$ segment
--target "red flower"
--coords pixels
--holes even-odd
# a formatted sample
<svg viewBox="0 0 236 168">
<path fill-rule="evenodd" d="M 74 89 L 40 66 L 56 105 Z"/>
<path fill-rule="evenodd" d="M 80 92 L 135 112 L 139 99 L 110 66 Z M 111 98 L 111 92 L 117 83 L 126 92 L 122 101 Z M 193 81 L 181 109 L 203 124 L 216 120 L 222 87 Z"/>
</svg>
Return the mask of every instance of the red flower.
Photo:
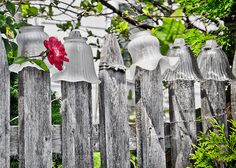
<svg viewBox="0 0 236 168">
<path fill-rule="evenodd" d="M 44 45 L 47 49 L 47 57 L 50 63 L 50 64 L 55 65 L 56 68 L 60 71 L 62 70 L 63 62 L 69 62 L 69 59 L 65 56 L 67 55 L 63 44 L 55 37 L 50 37 L 49 40 L 45 40 L 44 43 Z"/>
</svg>

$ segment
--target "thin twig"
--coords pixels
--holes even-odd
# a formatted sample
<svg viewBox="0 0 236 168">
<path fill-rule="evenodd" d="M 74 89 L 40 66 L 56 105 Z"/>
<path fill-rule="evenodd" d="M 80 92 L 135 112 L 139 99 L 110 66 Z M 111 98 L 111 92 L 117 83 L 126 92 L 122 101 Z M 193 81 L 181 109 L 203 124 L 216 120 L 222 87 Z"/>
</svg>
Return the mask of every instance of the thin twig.
<svg viewBox="0 0 236 168">
<path fill-rule="evenodd" d="M 18 116 L 16 117 L 14 117 L 14 118 L 9 121 L 12 122 L 20 117 Z"/>
</svg>

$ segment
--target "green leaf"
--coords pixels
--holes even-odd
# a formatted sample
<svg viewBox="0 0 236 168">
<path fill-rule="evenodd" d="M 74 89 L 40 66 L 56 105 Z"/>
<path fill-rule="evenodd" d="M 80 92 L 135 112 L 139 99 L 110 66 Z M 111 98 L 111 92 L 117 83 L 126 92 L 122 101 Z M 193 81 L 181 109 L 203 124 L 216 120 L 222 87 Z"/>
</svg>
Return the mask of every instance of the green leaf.
<svg viewBox="0 0 236 168">
<path fill-rule="evenodd" d="M 182 17 L 183 13 L 183 9 L 182 8 L 178 8 L 170 15 L 173 17 Z"/>
<path fill-rule="evenodd" d="M 79 29 L 81 25 L 81 24 L 80 20 L 78 20 L 75 26 L 75 29 Z"/>
<path fill-rule="evenodd" d="M 14 63 L 17 64 L 22 64 L 30 60 L 28 57 L 20 56 L 19 57 L 15 57 L 14 59 Z"/>
<path fill-rule="evenodd" d="M 15 4 L 9 1 L 6 2 L 6 7 L 9 12 L 12 16 L 14 16 L 16 11 Z"/>
<path fill-rule="evenodd" d="M 12 25 L 14 21 L 12 17 L 11 16 L 7 16 L 6 19 L 6 24 L 11 25 Z"/>
<path fill-rule="evenodd" d="M 5 33 L 8 38 L 13 39 L 15 35 L 14 32 L 14 28 L 13 31 L 11 27 L 7 25 L 6 28 L 6 33 Z"/>
<path fill-rule="evenodd" d="M 5 38 L 2 38 L 4 43 L 5 48 L 7 53 L 11 51 L 11 47 L 9 39 Z"/>
<path fill-rule="evenodd" d="M 6 19 L 4 15 L 0 14 L 0 27 L 4 26 L 5 25 Z"/>
<path fill-rule="evenodd" d="M 13 57 L 17 57 L 18 51 L 18 45 L 14 42 L 10 42 L 13 54 Z"/>
<path fill-rule="evenodd" d="M 80 6 L 86 8 L 90 5 L 90 2 L 88 0 L 85 0 L 81 1 L 81 2 Z"/>
<path fill-rule="evenodd" d="M 133 96 L 131 88 L 128 93 L 128 97 L 127 95 L 128 100 L 132 100 L 132 96 L 133 98 L 132 94 Z"/>
<path fill-rule="evenodd" d="M 124 31 L 128 29 L 128 22 L 124 21 L 122 22 L 120 22 L 118 26 L 119 26 L 120 31 Z"/>
<path fill-rule="evenodd" d="M 37 16 L 38 14 L 38 8 L 33 6 L 34 7 L 29 7 L 28 12 L 29 15 L 32 16 Z"/>
<path fill-rule="evenodd" d="M 88 37 L 93 36 L 93 35 L 92 31 L 87 29 Z"/>
<path fill-rule="evenodd" d="M 28 15 L 28 10 L 30 6 L 28 5 L 30 4 L 21 4 L 20 9 L 21 7 L 21 14 L 24 18 L 25 17 Z"/>
<path fill-rule="evenodd" d="M 98 2 L 96 7 L 94 7 L 94 8 L 97 13 L 101 13 L 103 9 L 103 6 L 101 2 Z"/>
<path fill-rule="evenodd" d="M 59 4 L 59 0 L 54 0 L 54 2 L 57 6 Z"/>
<path fill-rule="evenodd" d="M 147 8 L 143 8 L 142 11 L 145 15 L 148 15 L 149 13 L 149 9 Z"/>
<path fill-rule="evenodd" d="M 169 46 L 169 44 L 173 43 L 175 38 L 178 38 L 183 36 L 185 28 L 183 23 L 179 20 L 172 18 L 164 18 L 163 21 L 163 25 L 156 28 L 151 31 L 153 35 L 157 37 L 160 41 L 161 47 L 161 52 L 162 54 L 166 54 L 168 50 Z"/>
<path fill-rule="evenodd" d="M 49 16 L 53 16 L 52 4 L 51 6 L 51 3 L 48 7 L 48 12 Z"/>
<path fill-rule="evenodd" d="M 71 21 L 67 21 L 66 23 L 58 24 L 55 25 L 63 31 L 65 31 L 71 28 L 72 30 L 73 26 L 71 22 Z"/>
<path fill-rule="evenodd" d="M 141 15 L 136 18 L 138 21 L 143 21 L 147 19 L 148 17 L 144 15 Z"/>
<path fill-rule="evenodd" d="M 30 59 L 30 62 L 32 62 L 36 64 L 45 71 L 49 71 L 48 67 L 47 66 L 44 61 L 40 60 Z"/>
</svg>

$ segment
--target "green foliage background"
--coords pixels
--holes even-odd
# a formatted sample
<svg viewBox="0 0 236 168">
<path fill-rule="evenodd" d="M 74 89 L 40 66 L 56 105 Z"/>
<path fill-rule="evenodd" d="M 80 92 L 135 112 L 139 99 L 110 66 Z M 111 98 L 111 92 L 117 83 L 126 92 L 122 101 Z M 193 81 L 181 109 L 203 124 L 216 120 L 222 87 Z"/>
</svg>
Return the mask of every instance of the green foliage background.
<svg viewBox="0 0 236 168">
<path fill-rule="evenodd" d="M 214 129 L 214 131 L 210 131 L 209 134 L 204 134 L 202 133 L 198 138 L 198 144 L 194 145 L 195 151 L 191 156 L 191 158 L 194 162 L 194 167 L 197 168 L 218 168 L 222 167 L 231 168 L 235 168 L 236 162 L 236 120 L 232 121 L 230 121 L 231 127 L 229 131 L 229 135 L 228 136 L 225 132 L 225 127 L 223 124 L 222 126 L 218 124 L 218 122 L 214 119 L 210 119 L 210 123 L 211 123 Z"/>
</svg>

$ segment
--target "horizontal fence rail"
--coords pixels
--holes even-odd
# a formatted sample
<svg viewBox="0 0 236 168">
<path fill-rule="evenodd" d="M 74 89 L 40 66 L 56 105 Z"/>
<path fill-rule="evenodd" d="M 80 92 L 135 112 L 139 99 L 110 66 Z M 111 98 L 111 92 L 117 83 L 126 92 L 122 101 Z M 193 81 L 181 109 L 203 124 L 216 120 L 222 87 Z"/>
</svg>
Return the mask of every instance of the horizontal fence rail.
<svg viewBox="0 0 236 168">
<path fill-rule="evenodd" d="M 53 125 L 52 134 L 52 153 L 59 154 L 61 154 L 62 150 L 62 139 L 61 126 L 59 125 Z M 18 127 L 16 126 L 11 126 L 10 129 L 10 155 L 13 156 L 17 156 L 18 154 L 18 146 L 19 142 L 18 135 Z M 136 131 L 135 124 L 130 124 L 130 135 L 129 142 L 130 150 L 136 150 L 136 140 L 137 142 L 136 135 Z M 99 151 L 99 125 L 94 125 L 93 128 L 93 136 L 94 151 Z M 165 144 L 167 149 L 170 148 L 170 125 L 169 123 L 165 123 L 165 134 L 166 132 L 165 139 Z"/>
</svg>

